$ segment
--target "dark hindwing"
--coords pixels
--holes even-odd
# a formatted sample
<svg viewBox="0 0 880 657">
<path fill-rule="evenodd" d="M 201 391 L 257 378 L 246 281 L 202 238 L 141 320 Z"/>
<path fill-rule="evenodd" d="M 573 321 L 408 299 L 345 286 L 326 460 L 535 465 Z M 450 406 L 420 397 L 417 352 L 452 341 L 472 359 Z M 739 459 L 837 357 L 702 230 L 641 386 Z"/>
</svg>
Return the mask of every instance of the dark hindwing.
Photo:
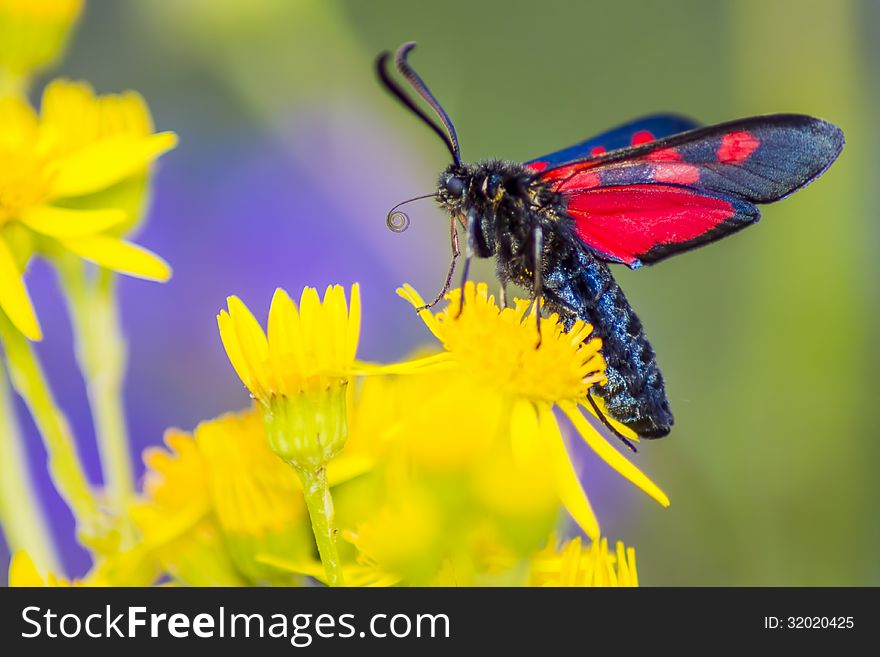
<svg viewBox="0 0 880 657">
<path fill-rule="evenodd" d="M 695 121 L 686 117 L 672 114 L 658 114 L 640 118 L 626 123 L 579 143 L 525 163 L 526 167 L 533 171 L 541 171 L 554 168 L 570 161 L 597 157 L 608 152 L 646 143 L 696 128 L 699 124 Z"/>
</svg>

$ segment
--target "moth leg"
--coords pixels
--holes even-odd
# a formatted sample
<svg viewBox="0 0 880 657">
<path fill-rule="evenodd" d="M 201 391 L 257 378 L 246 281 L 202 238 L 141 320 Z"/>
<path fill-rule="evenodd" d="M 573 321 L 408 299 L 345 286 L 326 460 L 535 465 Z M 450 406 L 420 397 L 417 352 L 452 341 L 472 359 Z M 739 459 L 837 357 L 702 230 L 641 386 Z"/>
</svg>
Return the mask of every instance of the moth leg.
<svg viewBox="0 0 880 657">
<path fill-rule="evenodd" d="M 507 296 L 507 291 L 506 282 L 501 282 L 499 290 L 499 304 L 502 309 L 506 309 L 508 307 Z"/>
<path fill-rule="evenodd" d="M 450 221 L 450 234 L 452 255 L 451 260 L 443 287 L 436 296 L 433 301 L 416 309 L 417 313 L 427 310 L 438 304 L 449 291 L 454 274 L 458 257 L 461 255 L 459 245 L 458 234 L 455 217 Z"/>
<path fill-rule="evenodd" d="M 460 298 L 460 305 L 456 319 L 461 316 L 465 303 L 465 286 L 468 280 L 470 264 L 474 256 L 475 252 L 473 241 L 473 237 L 475 230 L 476 217 L 472 211 L 468 213 L 466 229 L 466 245 L 465 260 L 462 273 L 460 288 L 461 293 Z"/>
<path fill-rule="evenodd" d="M 532 234 L 533 242 L 533 273 L 534 279 L 533 283 L 536 307 L 536 327 L 538 335 L 538 341 L 535 348 L 538 349 L 542 343 L 541 323 L 542 315 L 542 298 L 543 290 L 542 267 L 543 245 L 543 229 L 539 223 L 533 230 Z"/>
<path fill-rule="evenodd" d="M 588 391 L 587 397 L 598 418 L 602 421 L 603 425 L 616 437 L 633 452 L 636 454 L 637 450 L 632 442 L 620 433 L 617 430 L 611 423 L 600 409 L 593 398 L 592 394 Z"/>
</svg>

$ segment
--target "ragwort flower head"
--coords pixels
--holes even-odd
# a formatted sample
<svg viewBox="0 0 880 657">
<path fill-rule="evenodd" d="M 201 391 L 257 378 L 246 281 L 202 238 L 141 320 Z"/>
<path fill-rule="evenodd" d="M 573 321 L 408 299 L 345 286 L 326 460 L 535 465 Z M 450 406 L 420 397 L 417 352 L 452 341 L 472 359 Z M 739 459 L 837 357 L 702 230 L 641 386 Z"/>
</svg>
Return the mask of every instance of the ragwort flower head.
<svg viewBox="0 0 880 657">
<path fill-rule="evenodd" d="M 83 6 L 83 0 L 0 0 L 0 92 L 23 93 L 26 89 L 28 78 L 51 65 L 61 54 L 66 44 L 70 31 L 80 14 Z"/>
<path fill-rule="evenodd" d="M 145 195 L 145 182 L 149 164 L 176 144 L 176 136 L 171 132 L 153 133 L 150 116 L 142 97 L 132 92 L 116 96 L 97 97 L 86 84 L 55 81 L 45 88 L 40 117 L 23 101 L 15 98 L 0 99 L 0 307 L 20 331 L 33 341 L 41 338 L 41 330 L 22 278 L 24 268 L 35 251 L 51 256 L 61 252 L 72 253 L 111 270 L 146 279 L 165 281 L 170 277 L 170 268 L 161 258 L 123 238 L 139 218 Z"/>
<path fill-rule="evenodd" d="M 529 580 L 530 586 L 607 587 L 638 587 L 638 581 L 634 548 L 627 548 L 618 540 L 614 554 L 609 552 L 607 539 L 603 538 L 592 542 L 589 546 L 584 546 L 580 537 L 576 537 L 557 548 L 555 540 L 551 540 L 546 548 L 532 559 Z"/>
<path fill-rule="evenodd" d="M 133 517 L 142 534 L 141 549 L 147 551 L 163 570 L 179 582 L 191 585 L 239 585 L 247 583 L 293 583 L 290 573 L 267 564 L 274 559 L 309 559 L 314 549 L 299 480 L 294 472 L 271 451 L 265 438 L 261 409 L 254 407 L 246 411 L 227 414 L 200 424 L 192 434 L 171 429 L 165 436 L 166 448 L 150 448 L 143 454 L 147 469 L 144 481 L 145 499 L 133 509 Z M 343 456 L 329 464 L 328 477 L 331 487 L 360 474 L 369 466 L 367 461 L 355 455 L 350 459 Z"/>
<path fill-rule="evenodd" d="M 413 374 L 452 369 L 467 373 L 475 381 L 480 382 L 485 400 L 501 398 L 506 406 L 509 426 L 504 427 L 510 437 L 514 453 L 524 465 L 548 460 L 553 470 L 558 498 L 589 537 L 596 541 L 600 534 L 598 522 L 569 459 L 553 409 L 558 408 L 568 417 L 581 437 L 610 466 L 663 505 L 669 504 L 667 496 L 619 452 L 592 426 L 582 412 L 584 408 L 593 413 L 587 397 L 591 386 L 605 383 L 605 364 L 601 354 L 601 340 L 591 336 L 592 326 L 577 320 L 568 332 L 556 313 L 542 319 L 540 344 L 537 338 L 535 311 L 530 302 L 517 300 L 513 308 L 499 308 L 485 284 L 468 283 L 463 291 L 455 290 L 448 295 L 449 305 L 435 315 L 422 309 L 419 313 L 426 325 L 444 346 L 446 352 L 388 367 L 389 372 Z M 419 310 L 425 302 L 411 286 L 405 286 L 397 292 Z M 619 430 L 635 441 L 636 436 L 621 426 Z M 465 307 L 460 313 L 462 293 Z"/>
<path fill-rule="evenodd" d="M 142 562 L 138 553 L 132 553 L 125 555 L 118 555 L 99 561 L 83 578 L 71 580 L 50 570 L 42 575 L 29 554 L 23 550 L 18 550 L 11 557 L 8 573 L 8 587 L 56 587 L 61 588 L 87 586 L 101 587 L 120 586 L 144 586 L 150 584 L 155 578 L 149 567 Z"/>
<path fill-rule="evenodd" d="M 70 581 L 51 572 L 47 573 L 45 577 L 41 575 L 29 555 L 24 550 L 20 550 L 11 556 L 8 573 L 8 587 L 68 587 L 72 585 Z"/>
<path fill-rule="evenodd" d="M 166 571 L 179 581 L 190 584 L 234 584 L 271 581 L 279 575 L 256 562 L 255 554 L 266 552 L 298 553 L 308 550 L 308 527 L 303 522 L 304 506 L 294 493 L 300 489 L 295 475 L 271 453 L 264 440 L 261 414 L 257 408 L 237 414 L 228 414 L 200 424 L 192 435 L 175 430 L 168 431 L 165 440 L 168 449 L 152 448 L 143 454 L 147 470 L 144 486 L 146 500 L 135 509 L 134 517 L 143 535 L 143 540 Z"/>
<path fill-rule="evenodd" d="M 347 437 L 347 401 L 359 336 L 360 322 L 360 289 L 357 284 L 352 287 L 350 308 L 342 286 L 328 286 L 322 301 L 314 288 L 305 288 L 297 305 L 284 290 L 277 289 L 270 307 L 267 333 L 237 296 L 228 297 L 228 308 L 217 316 L 222 341 L 234 369 L 253 396 L 263 407 L 268 439 L 273 450 L 283 459 L 299 467 L 320 468 L 340 451 Z"/>
<path fill-rule="evenodd" d="M 517 298 L 513 307 L 499 308 L 484 283 L 478 286 L 468 285 L 465 290 L 465 312 L 460 312 L 461 290 L 451 291 L 448 306 L 434 317 L 424 311 L 420 316 L 454 360 L 474 376 L 512 397 L 551 404 L 566 401 L 576 402 L 584 398 L 592 385 L 605 382 L 605 363 L 600 351 L 602 344 L 600 339 L 591 336 L 592 327 L 579 319 L 567 332 L 555 314 L 541 322 L 541 341 L 538 347 L 533 303 Z M 413 288 L 406 288 L 402 296 L 412 301 Z"/>
</svg>

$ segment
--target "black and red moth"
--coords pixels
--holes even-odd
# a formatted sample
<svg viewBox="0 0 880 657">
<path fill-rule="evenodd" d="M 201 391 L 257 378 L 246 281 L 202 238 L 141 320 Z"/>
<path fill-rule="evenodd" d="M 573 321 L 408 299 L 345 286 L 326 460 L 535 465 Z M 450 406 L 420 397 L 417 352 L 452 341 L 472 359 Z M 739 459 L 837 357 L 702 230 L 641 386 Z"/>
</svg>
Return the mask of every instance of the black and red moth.
<svg viewBox="0 0 880 657">
<path fill-rule="evenodd" d="M 396 69 L 441 120 L 439 126 L 392 79 L 386 67 L 391 53 L 382 53 L 377 61 L 378 74 L 385 87 L 443 138 L 454 161 L 440 176 L 438 189 L 432 196 L 450 213 L 453 257 L 446 283 L 435 303 L 448 291 L 458 253 L 457 223 L 467 232 L 463 286 L 471 257 L 495 257 L 500 282 L 522 286 L 570 326 L 577 318 L 590 323 L 603 342 L 608 384 L 591 388 L 591 395 L 602 397 L 609 415 L 644 438 L 659 438 L 669 433 L 673 420 L 656 357 L 639 320 L 612 275 L 607 263 L 621 263 L 634 269 L 724 237 L 758 221 L 760 213 L 756 205 L 778 201 L 811 182 L 832 164 L 845 144 L 840 128 L 810 116 L 783 114 L 753 117 L 706 127 L 674 115 L 658 115 L 642 118 L 570 147 L 524 163 L 491 160 L 472 164 L 461 163 L 457 137 L 451 120 L 406 59 L 415 44 L 407 42 L 395 54 Z M 400 229 L 394 222 L 406 215 L 392 211 L 388 216 L 389 227 Z"/>
</svg>

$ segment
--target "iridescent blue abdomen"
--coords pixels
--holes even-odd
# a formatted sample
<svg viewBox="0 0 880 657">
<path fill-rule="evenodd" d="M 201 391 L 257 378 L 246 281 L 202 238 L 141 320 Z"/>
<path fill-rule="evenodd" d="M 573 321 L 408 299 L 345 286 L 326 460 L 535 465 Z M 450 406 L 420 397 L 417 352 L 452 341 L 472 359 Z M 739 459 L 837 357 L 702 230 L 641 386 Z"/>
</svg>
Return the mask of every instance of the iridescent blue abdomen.
<svg viewBox="0 0 880 657">
<path fill-rule="evenodd" d="M 594 386 L 592 392 L 603 399 L 611 416 L 645 438 L 659 438 L 669 433 L 673 418 L 666 395 L 663 378 L 656 362 L 655 354 L 645 334 L 640 321 L 612 276 L 608 266 L 596 258 L 585 248 L 576 248 L 565 262 L 558 260 L 548 263 L 544 287 L 544 298 L 547 309 L 558 313 L 570 324 L 577 318 L 593 325 L 595 334 L 603 340 L 602 352 L 606 360 L 608 383 L 604 386 Z"/>
</svg>

